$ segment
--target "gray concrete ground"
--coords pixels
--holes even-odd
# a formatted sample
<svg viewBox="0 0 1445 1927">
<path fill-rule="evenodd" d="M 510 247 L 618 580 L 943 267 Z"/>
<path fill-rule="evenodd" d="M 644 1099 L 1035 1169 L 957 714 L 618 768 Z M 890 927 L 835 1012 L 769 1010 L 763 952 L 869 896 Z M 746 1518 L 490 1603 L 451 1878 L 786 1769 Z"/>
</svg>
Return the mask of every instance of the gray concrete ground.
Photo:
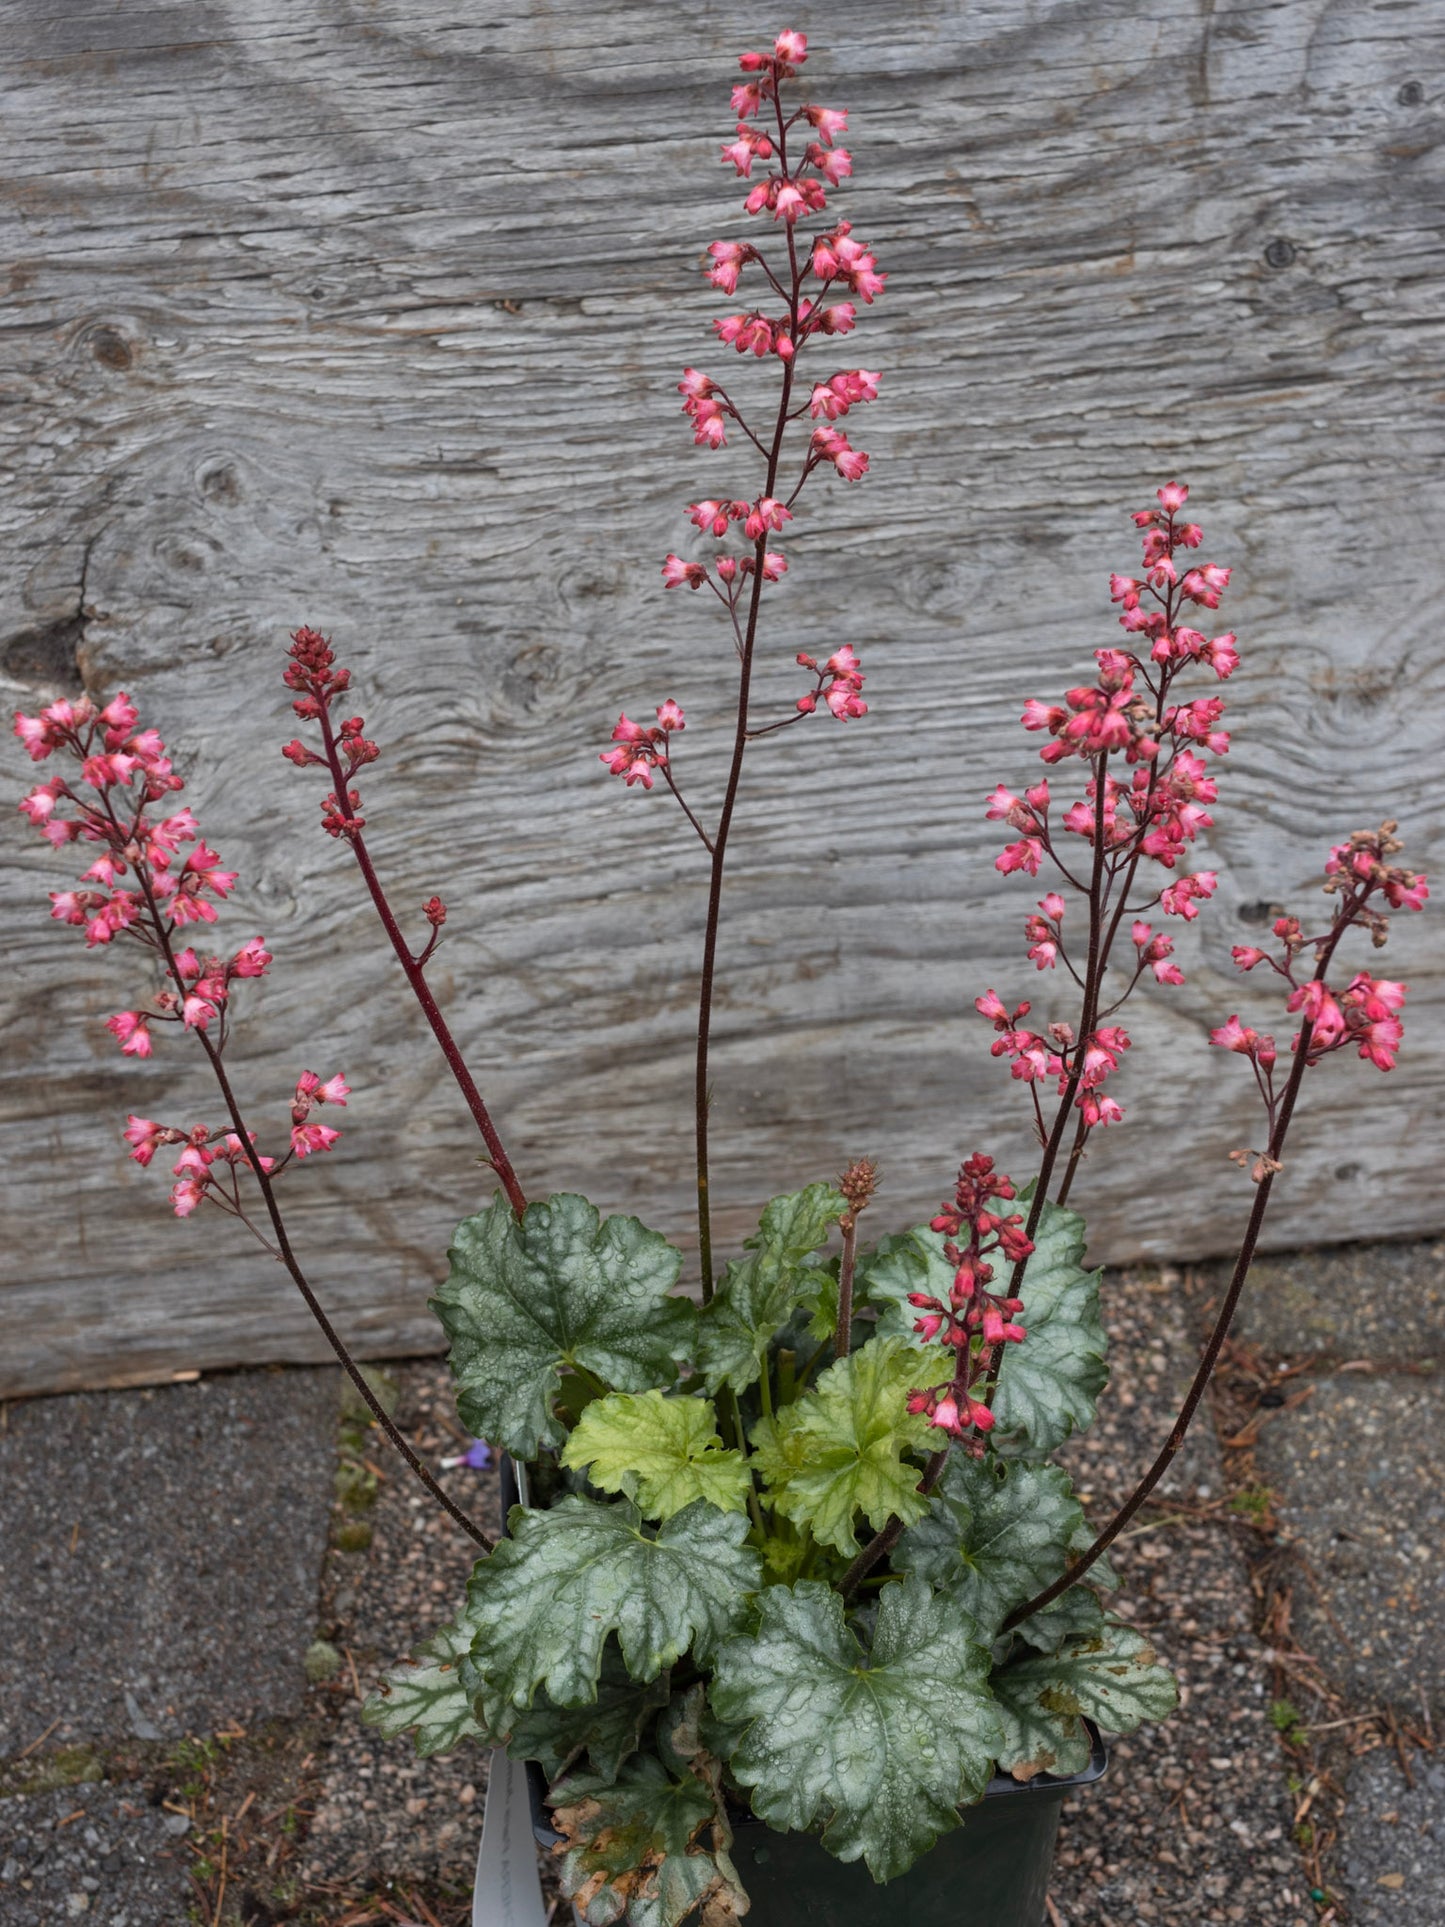
<svg viewBox="0 0 1445 1927">
<path fill-rule="evenodd" d="M 453 1607 L 470 1565 L 471 1543 L 424 1503 L 374 1433 L 341 1416 L 338 1373 L 298 1370 L 223 1374 L 196 1385 L 19 1402 L 0 1417 L 0 1927 L 44 1927 L 86 1918 L 109 1927 L 349 1927 L 403 1921 L 460 1927 L 485 1788 L 485 1760 L 474 1753 L 423 1763 L 358 1723 L 358 1708 L 374 1677 Z M 1430 1750 L 1445 1725 L 1441 1385 L 1429 1368 L 1445 1354 L 1445 1246 L 1418 1244 L 1270 1259 L 1250 1284 L 1235 1357 L 1214 1408 L 1224 1445 L 1205 1415 L 1168 1484 L 1120 1547 L 1125 1609 L 1182 1675 L 1185 1701 L 1174 1720 L 1117 1745 L 1111 1777 L 1066 1810 L 1047 1927 L 1160 1927 L 1173 1921 L 1438 1927 L 1445 1921 L 1445 1755 Z M 1095 1517 L 1124 1492 L 1163 1436 L 1216 1279 L 1204 1270 L 1110 1279 L 1117 1366 L 1098 1430 L 1069 1450 Z M 434 1465 L 457 1441 L 442 1366 L 398 1367 L 402 1420 Z M 495 1478 L 460 1468 L 446 1483 L 473 1510 L 495 1509 Z"/>
<path fill-rule="evenodd" d="M 10 1404 L 0 1449 L 0 1760 L 47 1733 L 56 1745 L 124 1737 L 154 1741 L 295 1710 L 305 1682 L 301 1661 L 309 1636 L 332 1503 L 337 1395 L 333 1371 L 300 1369 L 224 1375 L 200 1382 L 120 1393 L 90 1393 Z"/>
</svg>

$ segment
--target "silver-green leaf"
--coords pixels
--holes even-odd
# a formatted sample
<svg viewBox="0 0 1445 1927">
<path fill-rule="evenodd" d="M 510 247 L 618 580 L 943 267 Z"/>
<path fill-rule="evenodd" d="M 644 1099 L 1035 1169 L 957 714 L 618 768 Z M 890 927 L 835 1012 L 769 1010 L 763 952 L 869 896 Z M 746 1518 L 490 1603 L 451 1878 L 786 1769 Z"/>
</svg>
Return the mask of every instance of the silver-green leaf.
<svg viewBox="0 0 1445 1927">
<path fill-rule="evenodd" d="M 1111 1733 L 1132 1733 L 1144 1720 L 1164 1719 L 1178 1705 L 1178 1686 L 1143 1635 L 1115 1620 L 1108 1620 L 1097 1632 L 1068 1639 L 1057 1653 L 1015 1657 L 993 1672 L 991 1683 L 1003 1719 L 1005 1736 L 999 1766 L 1022 1780 L 1042 1771 L 1064 1776 L 1082 1771 L 1089 1761 L 1091 1744 L 1084 1722 L 1086 1716 Z"/>
<path fill-rule="evenodd" d="M 451 1340 L 449 1361 L 457 1386 L 459 1415 L 474 1434 L 498 1444 L 521 1460 L 533 1459 L 541 1446 L 559 1447 L 567 1433 L 552 1407 L 564 1372 L 584 1373 L 619 1391 L 639 1391 L 671 1384 L 678 1363 L 693 1351 L 697 1316 L 690 1301 L 669 1295 L 680 1273 L 681 1254 L 634 1218 L 620 1215 L 603 1221 L 585 1197 L 561 1194 L 528 1206 L 520 1223 L 500 1195 L 487 1210 L 461 1221 L 450 1250 L 450 1274 L 431 1302 Z"/>
<path fill-rule="evenodd" d="M 720 1719 L 748 1724 L 728 1763 L 733 1776 L 750 1790 L 755 1813 L 779 1830 L 806 1830 L 821 1824 L 823 1846 L 843 1861 L 863 1858 L 879 1882 L 897 1876 L 958 1822 L 957 1806 L 982 1796 L 1003 1732 L 987 1686 L 988 1658 L 965 1611 L 948 1594 L 934 1595 L 917 1576 L 884 1586 L 869 1653 L 845 1621 L 842 1597 L 817 1581 L 767 1589 L 759 1596 L 760 1629 L 729 1642 L 719 1653 L 710 1697 Z"/>
<path fill-rule="evenodd" d="M 392 1669 L 362 1707 L 361 1719 L 392 1738 L 414 1730 L 416 1751 L 422 1757 L 448 1752 L 467 1738 L 491 1743 L 494 1737 L 476 1716 L 472 1700 L 458 1668 L 470 1647 L 474 1628 L 466 1612 L 417 1648 L 411 1662 Z"/>
<path fill-rule="evenodd" d="M 985 1640 L 995 1639 L 1007 1614 L 1053 1582 L 1064 1569 L 1081 1530 L 1087 1542 L 1083 1511 L 1062 1468 L 1020 1460 L 976 1459 L 956 1452 L 950 1456 L 930 1503 L 928 1515 L 905 1531 L 891 1558 L 896 1570 L 913 1571 L 935 1588 L 948 1587 L 971 1614 Z M 1018 1631 L 1033 1643 L 1056 1648 L 1067 1632 L 1090 1630 L 1102 1624 L 1102 1610 L 1092 1592 L 1078 1586 L 1058 1603 L 1067 1610 L 1051 1615 L 1049 1609 L 1021 1623 Z"/>
<path fill-rule="evenodd" d="M 518 1707 L 528 1706 L 539 1684 L 556 1705 L 589 1704 L 596 1696 L 604 1642 L 615 1631 L 629 1675 L 649 1682 L 691 1648 L 702 1661 L 741 1624 L 760 1579 L 760 1559 L 741 1543 L 749 1524 L 746 1514 L 722 1512 L 703 1501 L 694 1502 L 654 1531 L 646 1527 L 630 1501 L 602 1504 L 570 1494 L 547 1511 L 512 1510 L 508 1536 L 474 1571 L 468 1591 L 468 1615 L 476 1629 L 470 1656 L 491 1694 Z"/>
<path fill-rule="evenodd" d="M 800 1304 L 816 1302 L 820 1279 L 806 1261 L 821 1247 L 847 1206 L 841 1194 L 826 1183 L 812 1183 L 799 1192 L 774 1198 L 763 1211 L 758 1234 L 746 1242 L 747 1257 L 731 1262 L 713 1299 L 700 1316 L 697 1360 L 712 1393 L 727 1383 L 742 1392 L 758 1378 L 769 1343 Z"/>
</svg>

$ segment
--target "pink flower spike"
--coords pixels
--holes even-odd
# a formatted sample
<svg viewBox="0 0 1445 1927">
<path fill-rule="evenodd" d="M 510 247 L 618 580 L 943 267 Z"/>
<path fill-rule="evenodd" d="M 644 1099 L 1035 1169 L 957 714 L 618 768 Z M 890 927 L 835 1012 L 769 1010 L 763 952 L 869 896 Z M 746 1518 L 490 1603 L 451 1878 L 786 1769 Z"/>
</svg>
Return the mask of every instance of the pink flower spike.
<svg viewBox="0 0 1445 1927">
<path fill-rule="evenodd" d="M 1086 1124 L 1090 1127 L 1105 1126 L 1122 1121 L 1123 1109 L 1111 1095 L 1093 1090 L 1084 1090 L 1076 1100 L 1076 1107 L 1081 1110 Z"/>
<path fill-rule="evenodd" d="M 42 828 L 53 813 L 59 798 L 65 787 L 65 778 L 57 777 L 38 787 L 21 800 L 18 807 L 37 828 Z"/>
<path fill-rule="evenodd" d="M 217 895 L 225 897 L 234 885 L 239 873 L 225 871 L 217 867 L 219 860 L 217 853 L 212 851 L 202 840 L 188 857 L 183 868 L 183 874 L 194 878 L 199 885 L 213 890 Z"/>
<path fill-rule="evenodd" d="M 152 1054 L 152 1041 L 146 1016 L 139 1012 L 126 1011 L 117 1013 L 109 1018 L 106 1026 L 116 1038 L 124 1054 L 147 1058 Z M 149 1162 L 148 1158 L 139 1161 Z"/>
<path fill-rule="evenodd" d="M 107 729 L 123 733 L 129 731 L 138 719 L 138 711 L 125 692 L 118 692 L 116 696 L 100 710 L 98 719 Z"/>
<path fill-rule="evenodd" d="M 1175 883 L 1165 888 L 1161 895 L 1161 906 L 1166 914 L 1180 916 L 1187 921 L 1193 921 L 1198 916 L 1198 901 L 1212 897 L 1217 887 L 1217 873 L 1205 871 L 1182 877 Z"/>
<path fill-rule="evenodd" d="M 1007 875 L 1021 870 L 1032 876 L 1037 875 L 1044 853 L 1042 844 L 1036 837 L 1024 837 L 1004 849 L 995 860 L 995 867 L 1003 874 Z"/>
<path fill-rule="evenodd" d="M 58 745 L 58 737 L 43 717 L 30 717 L 16 711 L 13 729 L 32 761 L 46 760 Z"/>
<path fill-rule="evenodd" d="M 52 904 L 51 918 L 79 927 L 88 920 L 87 901 L 91 894 L 86 892 L 66 891 L 49 893 Z"/>
</svg>

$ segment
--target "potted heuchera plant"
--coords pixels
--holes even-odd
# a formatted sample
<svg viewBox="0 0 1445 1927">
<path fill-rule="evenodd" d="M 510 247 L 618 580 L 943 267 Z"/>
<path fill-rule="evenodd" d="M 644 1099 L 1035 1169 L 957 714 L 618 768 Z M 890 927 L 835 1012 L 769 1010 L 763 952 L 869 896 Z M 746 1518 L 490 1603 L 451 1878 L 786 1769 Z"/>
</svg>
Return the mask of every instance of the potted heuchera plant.
<svg viewBox="0 0 1445 1927">
<path fill-rule="evenodd" d="M 1230 1287 L 1184 1407 L 1156 1461 L 1118 1515 L 1095 1533 L 1052 1454 L 1091 1419 L 1107 1372 L 1098 1282 L 1071 1199 L 1090 1137 L 1122 1120 L 1112 1081 L 1130 1044 L 1119 1009 L 1140 984 L 1182 982 L 1163 918 L 1195 919 L 1217 881 L 1185 860 L 1214 803 L 1235 637 L 1194 627 L 1220 605 L 1230 570 L 1193 559 L 1203 539 L 1173 481 L 1134 516 L 1144 547 L 1137 573 L 1110 577 L 1125 636 L 1062 701 L 1025 704 L 1047 773 L 1019 795 L 1000 785 L 986 808 L 1010 835 L 996 867 L 1049 883 L 1024 923 L 1029 962 L 1065 987 L 1064 1009 L 1038 1029 L 991 988 L 976 1000 L 1036 1125 L 1040 1165 L 1022 1188 L 974 1150 L 932 1221 L 871 1240 L 880 1174 L 868 1159 L 766 1204 L 755 1237 L 719 1265 L 710 1226 L 708 1060 L 724 871 L 744 760 L 763 739 L 816 718 L 852 723 L 866 714 L 860 659 L 846 640 L 822 663 L 804 653 L 794 706 L 770 715 L 752 697 L 765 606 L 788 566 L 772 547 L 815 477 L 860 481 L 869 465 L 838 422 L 878 394 L 879 374 L 831 362 L 886 282 L 870 250 L 824 210 L 851 168 L 844 111 L 793 100 L 806 41 L 785 31 L 769 52 L 744 54 L 725 160 L 746 178 L 757 241 L 714 241 L 707 278 L 730 296 L 746 277 L 761 303 L 713 324 L 771 395 L 760 402 L 693 368 L 679 385 L 697 444 L 742 451 L 755 470 L 744 494 L 691 504 L 706 556 L 665 559 L 664 583 L 715 596 L 738 663 L 731 763 L 718 807 L 686 801 L 675 757 L 686 718 L 670 698 L 646 727 L 622 716 L 602 760 L 627 786 L 670 791 L 711 872 L 700 979 L 696 1088 L 697 1272 L 661 1234 L 568 1193 L 530 1202 L 426 979 L 447 911 L 433 896 L 419 948 L 403 931 L 366 849 L 358 773 L 377 756 L 328 640 L 309 628 L 294 635 L 284 675 L 308 734 L 283 753 L 329 778 L 322 826 L 350 851 L 484 1141 L 498 1196 L 457 1228 L 435 1307 L 447 1333 L 461 1419 L 524 1470 L 526 1493 L 497 1545 L 448 1498 L 381 1407 L 324 1313 L 287 1232 L 280 1197 L 302 1162 L 331 1148 L 348 1084 L 303 1070 L 278 1138 L 253 1131 L 225 1060 L 237 987 L 272 963 L 259 935 L 226 957 L 198 949 L 236 880 L 202 839 L 161 740 L 128 699 L 60 701 L 16 725 L 32 758 L 63 761 L 20 805 L 58 849 L 78 840 L 95 859 L 52 909 L 98 947 L 125 937 L 149 950 L 160 989 L 108 1023 L 125 1054 L 144 1059 L 164 1030 L 191 1038 L 215 1071 L 219 1118 L 185 1127 L 131 1115 L 125 1134 L 140 1165 L 175 1152 L 173 1209 L 233 1214 L 281 1258 L 369 1406 L 415 1473 L 481 1548 L 464 1605 L 369 1706 L 368 1718 L 429 1752 L 477 1741 L 541 1765 L 568 1891 L 585 1920 L 669 1927 L 688 1918 L 872 1922 L 896 1915 L 899 1879 L 914 1919 L 953 1919 L 960 1891 L 997 1927 L 1037 1922 L 1062 1786 L 1099 1770 L 1092 1721 L 1118 1733 L 1171 1711 L 1175 1686 L 1142 1635 L 1107 1613 L 1108 1547 L 1176 1452 L 1217 1357 L 1257 1240 L 1307 1073 L 1347 1049 L 1389 1071 L 1400 1041 L 1404 988 L 1344 961 L 1349 932 L 1384 943 L 1389 911 L 1422 907 L 1425 880 L 1400 866 L 1393 823 L 1345 838 L 1326 858 L 1327 920 L 1279 919 L 1272 947 L 1235 949 L 1240 968 L 1272 978 L 1297 1029 L 1287 1048 L 1232 1014 L 1211 1041 L 1246 1058 L 1264 1108 L 1259 1147 L 1235 1152 L 1255 1186 Z"/>
</svg>

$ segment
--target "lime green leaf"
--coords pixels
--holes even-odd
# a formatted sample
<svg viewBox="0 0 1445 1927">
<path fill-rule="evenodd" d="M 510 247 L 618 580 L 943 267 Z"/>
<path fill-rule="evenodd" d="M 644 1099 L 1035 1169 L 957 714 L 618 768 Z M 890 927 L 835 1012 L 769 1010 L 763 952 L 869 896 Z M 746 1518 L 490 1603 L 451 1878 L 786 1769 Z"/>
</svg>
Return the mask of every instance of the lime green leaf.
<svg viewBox="0 0 1445 1927">
<path fill-rule="evenodd" d="M 475 1716 L 472 1699 L 459 1671 L 459 1663 L 469 1650 L 475 1629 L 465 1611 L 459 1620 L 446 1626 L 417 1649 L 410 1663 L 392 1669 L 362 1707 L 361 1719 L 392 1738 L 414 1728 L 416 1752 L 422 1757 L 447 1752 L 467 1738 L 492 1743 L 494 1737 Z"/>
<path fill-rule="evenodd" d="M 514 1758 L 538 1760 L 550 1782 L 586 1751 L 592 1770 L 605 1781 L 615 1780 L 624 1761 L 638 1751 L 642 1729 L 670 1697 L 666 1672 L 650 1683 L 638 1684 L 627 1673 L 615 1640 L 607 1641 L 595 1702 L 581 1707 L 557 1707 L 540 1692 L 527 1710 L 508 1709 L 512 1723 L 506 1749 Z"/>
<path fill-rule="evenodd" d="M 991 1437 L 996 1449 L 1043 1458 L 1075 1431 L 1093 1422 L 1098 1394 L 1107 1379 L 1106 1339 L 1099 1310 L 1100 1273 L 1083 1270 L 1084 1222 L 1078 1214 L 1045 1204 L 1021 1290 L 1024 1309 L 1017 1317 L 1028 1333 L 1024 1342 L 1005 1345 L 993 1407 L 997 1425 Z M 858 1290 L 878 1309 L 880 1334 L 900 1336 L 921 1345 L 911 1326 L 918 1315 L 907 1299 L 913 1291 L 947 1300 L 954 1270 L 943 1256 L 944 1236 L 925 1227 L 885 1240 L 858 1265 Z M 924 1367 L 924 1382 L 937 1382 L 950 1375 L 943 1348 L 932 1345 L 920 1348 L 941 1362 Z M 1007 1284 L 1007 1272 L 1000 1272 L 995 1289 Z"/>
<path fill-rule="evenodd" d="M 1028 1335 L 1023 1342 L 1005 1346 L 994 1407 L 999 1439 L 1011 1438 L 1025 1455 L 1042 1457 L 1057 1448 L 1075 1429 L 1083 1430 L 1095 1420 L 1097 1398 L 1107 1379 L 1107 1342 L 1099 1307 L 1100 1270 L 1086 1272 L 1080 1263 L 1085 1249 L 1084 1220 L 1078 1214 L 1046 1204 L 1034 1235 L 1035 1251 L 1028 1263 L 1021 1291 L 1024 1309 L 1018 1316 Z"/>
<path fill-rule="evenodd" d="M 740 1624 L 760 1580 L 760 1560 L 740 1543 L 749 1524 L 745 1515 L 724 1513 L 700 1500 L 651 1533 L 629 1501 L 605 1505 L 570 1494 L 542 1513 L 514 1507 L 509 1519 L 510 1536 L 474 1569 L 468 1592 L 468 1615 L 476 1627 L 471 1656 L 491 1692 L 519 1707 L 528 1705 L 538 1684 L 557 1705 L 578 1706 L 595 1699 L 604 1640 L 616 1631 L 628 1673 L 645 1684 L 692 1646 L 701 1660 Z"/>
<path fill-rule="evenodd" d="M 905 1532 L 893 1554 L 894 1569 L 915 1572 L 934 1588 L 949 1587 L 977 1623 L 982 1637 L 992 1641 L 1009 1613 L 1058 1578 L 1082 1529 L 1088 1543 L 1083 1512 L 1061 1467 L 951 1454 L 924 1518 Z M 1019 1627 L 1021 1635 L 1056 1647 L 1066 1633 L 1102 1624 L 1102 1612 L 1093 1594 L 1075 1587 L 1065 1600 L 1077 1593 L 1087 1605 L 1073 1604 L 1067 1616 L 1043 1627 L 1049 1609 Z"/>
<path fill-rule="evenodd" d="M 700 1909 L 708 1927 L 720 1927 L 747 1911 L 747 1900 L 726 1853 L 731 1840 L 714 1784 L 692 1772 L 675 1780 L 658 1759 L 646 1756 L 630 1761 L 614 1784 L 584 1773 L 572 1774 L 553 1791 L 555 1825 L 567 1843 L 561 1870 L 561 1887 L 590 1927 L 607 1927 L 625 1917 L 631 1927 L 673 1927 Z"/>
<path fill-rule="evenodd" d="M 750 1790 L 754 1811 L 773 1828 L 803 1831 L 821 1823 L 823 1846 L 843 1861 L 864 1858 L 877 1881 L 894 1878 L 958 1822 L 957 1805 L 982 1796 L 1002 1732 L 987 1686 L 988 1657 L 958 1603 L 913 1577 L 884 1586 L 871 1652 L 866 1654 L 845 1621 L 841 1597 L 814 1581 L 761 1593 L 759 1632 L 731 1641 L 718 1654 L 711 1700 L 721 1719 L 750 1722 L 729 1763 L 732 1775 Z"/>
<path fill-rule="evenodd" d="M 621 1492 L 636 1502 L 644 1517 L 666 1519 L 700 1497 L 724 1511 L 744 1511 L 750 1478 L 742 1454 L 722 1447 L 712 1402 L 699 1397 L 667 1397 L 655 1390 L 638 1394 L 616 1393 L 589 1403 L 561 1455 L 564 1467 L 586 1471 L 592 1483 L 605 1492 Z"/>
<path fill-rule="evenodd" d="M 689 1301 L 668 1295 L 680 1272 L 681 1254 L 631 1216 L 603 1220 L 586 1198 L 561 1193 L 528 1207 L 520 1224 L 500 1195 L 487 1210 L 461 1222 L 450 1251 L 451 1271 L 432 1303 L 452 1342 L 448 1360 L 458 1387 L 458 1409 L 464 1425 L 523 1460 L 534 1458 L 540 1446 L 560 1447 L 566 1432 L 552 1408 L 565 1372 L 589 1373 L 618 1390 L 637 1391 L 672 1383 L 677 1363 L 693 1350 L 696 1313 Z"/>
<path fill-rule="evenodd" d="M 1005 1739 L 999 1765 L 1021 1780 L 1043 1771 L 1065 1776 L 1084 1770 L 1092 1748 L 1083 1721 L 1087 1716 L 1112 1733 L 1131 1733 L 1144 1719 L 1163 1719 L 1178 1705 L 1177 1684 L 1141 1634 L 1117 1621 L 1107 1621 L 1097 1632 L 1069 1639 L 1057 1653 L 1014 1658 L 993 1673 L 991 1683 L 1004 1721 Z"/>
<path fill-rule="evenodd" d="M 909 1450 L 926 1449 L 928 1423 L 906 1410 L 907 1393 L 918 1383 L 918 1353 L 899 1340 L 876 1338 L 822 1373 L 815 1387 L 771 1420 L 763 1419 L 754 1430 L 755 1464 L 766 1486 L 768 1501 L 787 1518 L 808 1527 L 816 1539 L 851 1557 L 859 1548 L 852 1528 L 859 1511 L 875 1531 L 895 1515 L 909 1522 L 923 1517 L 929 1503 L 916 1491 L 921 1469 L 903 1456 Z"/>
<path fill-rule="evenodd" d="M 821 1287 L 814 1269 L 805 1262 L 826 1240 L 831 1227 L 846 1211 L 845 1199 L 827 1183 L 813 1183 L 797 1193 L 774 1198 L 763 1211 L 758 1235 L 746 1242 L 747 1257 L 730 1263 L 714 1298 L 699 1317 L 698 1362 L 712 1393 L 728 1383 L 740 1392 L 757 1380 L 769 1342 L 799 1304 L 816 1296 Z"/>
</svg>

